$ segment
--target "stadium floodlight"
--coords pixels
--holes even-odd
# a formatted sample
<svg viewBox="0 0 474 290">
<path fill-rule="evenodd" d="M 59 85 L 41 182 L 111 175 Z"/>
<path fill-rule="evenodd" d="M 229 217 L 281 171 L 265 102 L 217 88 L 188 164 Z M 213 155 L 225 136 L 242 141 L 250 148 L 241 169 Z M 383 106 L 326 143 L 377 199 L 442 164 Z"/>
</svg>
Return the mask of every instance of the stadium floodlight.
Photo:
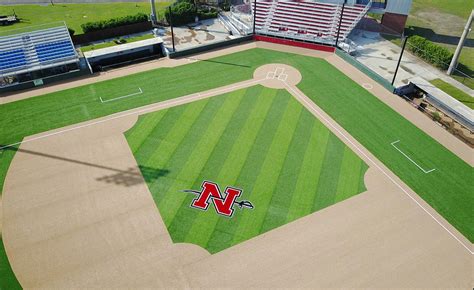
<svg viewBox="0 0 474 290">
<path fill-rule="evenodd" d="M 406 36 L 403 43 L 402 48 L 396 68 L 394 74 L 391 84 L 393 86 L 395 82 L 398 71 L 402 60 L 403 54 L 405 50 L 406 45 L 408 41 L 409 36 Z"/>
<path fill-rule="evenodd" d="M 151 8 L 150 20 L 151 20 L 153 26 L 156 26 L 157 24 L 157 18 L 156 13 L 155 2 L 154 0 L 150 0 Z"/>
<path fill-rule="evenodd" d="M 464 30 L 457 47 L 448 69 L 447 74 L 450 75 L 452 74 L 457 65 L 460 54 L 463 47 L 468 34 L 469 33 L 471 29 L 470 29 L 473 19 L 474 10 L 471 10 L 471 13 L 469 18 L 464 28 Z"/>
</svg>

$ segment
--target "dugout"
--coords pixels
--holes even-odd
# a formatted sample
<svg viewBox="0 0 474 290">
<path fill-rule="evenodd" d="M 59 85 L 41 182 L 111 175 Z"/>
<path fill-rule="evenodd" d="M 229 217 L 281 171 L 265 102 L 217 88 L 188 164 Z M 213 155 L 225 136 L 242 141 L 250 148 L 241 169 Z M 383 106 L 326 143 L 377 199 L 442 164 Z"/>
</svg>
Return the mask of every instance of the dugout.
<svg viewBox="0 0 474 290">
<path fill-rule="evenodd" d="M 165 53 L 164 52 L 163 42 L 161 38 L 155 36 L 155 38 L 129 43 L 119 45 L 90 51 L 84 53 L 84 56 L 94 72 L 103 70 L 108 67 L 118 66 L 150 59 L 162 57 Z"/>
<path fill-rule="evenodd" d="M 474 113 L 470 108 L 436 87 L 427 81 L 419 77 L 413 77 L 408 85 L 402 86 L 395 90 L 395 94 L 411 100 L 414 98 L 422 98 L 430 104 L 438 109 L 451 118 L 467 128 L 472 132 L 474 129 Z"/>
</svg>

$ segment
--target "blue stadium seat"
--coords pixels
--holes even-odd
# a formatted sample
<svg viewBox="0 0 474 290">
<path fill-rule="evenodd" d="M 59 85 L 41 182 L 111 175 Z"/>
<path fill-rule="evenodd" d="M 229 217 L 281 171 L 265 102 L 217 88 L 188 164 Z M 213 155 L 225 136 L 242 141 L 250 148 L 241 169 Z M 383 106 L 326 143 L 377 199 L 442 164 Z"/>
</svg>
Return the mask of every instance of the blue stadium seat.
<svg viewBox="0 0 474 290">
<path fill-rule="evenodd" d="M 70 41 L 61 41 L 59 42 L 55 42 L 35 45 L 35 49 L 38 56 L 40 62 L 46 62 L 67 57 L 71 57 L 75 55 L 74 47 L 72 46 Z"/>
<path fill-rule="evenodd" d="M 0 52 L 0 70 L 9 69 L 24 66 L 28 63 L 27 62 L 23 49 L 17 49 L 13 50 Z"/>
</svg>

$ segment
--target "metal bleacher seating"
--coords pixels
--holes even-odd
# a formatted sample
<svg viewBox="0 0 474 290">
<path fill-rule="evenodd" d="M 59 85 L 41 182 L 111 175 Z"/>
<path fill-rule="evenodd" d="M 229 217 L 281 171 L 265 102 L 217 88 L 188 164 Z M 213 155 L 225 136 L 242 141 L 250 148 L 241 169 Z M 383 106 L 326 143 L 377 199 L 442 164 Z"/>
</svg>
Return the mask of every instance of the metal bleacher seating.
<svg viewBox="0 0 474 290">
<path fill-rule="evenodd" d="M 290 38 L 315 41 L 324 43 L 333 44 L 337 36 L 337 32 L 341 15 L 342 14 L 342 18 L 339 40 L 344 40 L 367 12 L 371 4 L 370 0 L 367 5 L 346 5 L 343 14 L 342 13 L 342 5 L 333 4 L 314 1 L 304 0 L 295 1 L 281 0 L 270 1 L 266 0 L 257 0 L 256 18 L 255 20 L 257 32 L 264 34 L 279 36 Z M 252 1 L 251 7 L 253 12 L 255 6 Z"/>
<path fill-rule="evenodd" d="M 0 76 L 4 76 L 17 74 L 76 62 L 78 61 L 78 57 L 66 26 L 56 27 L 38 30 L 34 31 L 5 36 L 0 36 Z"/>
</svg>

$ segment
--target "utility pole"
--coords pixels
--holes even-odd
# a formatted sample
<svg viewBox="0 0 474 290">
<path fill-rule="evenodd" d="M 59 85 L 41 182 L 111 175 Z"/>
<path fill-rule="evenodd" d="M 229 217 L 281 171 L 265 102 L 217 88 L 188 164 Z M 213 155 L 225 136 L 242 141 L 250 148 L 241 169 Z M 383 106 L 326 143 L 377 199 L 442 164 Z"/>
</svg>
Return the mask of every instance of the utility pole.
<svg viewBox="0 0 474 290">
<path fill-rule="evenodd" d="M 342 8 L 340 17 L 339 22 L 337 33 L 335 45 L 336 49 L 338 45 L 338 40 L 340 35 L 340 31 L 342 23 L 344 11 L 345 6 L 346 2 L 345 0 L 343 4 L 342 3 Z"/>
<path fill-rule="evenodd" d="M 256 33 L 256 23 L 257 7 L 257 0 L 254 0 L 253 19 L 253 35 L 257 34 Z"/>
<path fill-rule="evenodd" d="M 394 71 L 394 76 L 391 84 L 393 87 L 398 71 L 402 58 L 404 52 L 409 36 L 406 36 L 403 43 L 402 50 L 400 54 L 400 55 L 395 72 Z"/>
<path fill-rule="evenodd" d="M 150 0 L 151 8 L 150 20 L 151 20 L 153 26 L 156 26 L 157 24 L 157 17 L 156 13 L 155 0 Z"/>
<path fill-rule="evenodd" d="M 461 53 L 462 48 L 463 48 L 465 40 L 466 39 L 468 34 L 471 29 L 470 29 L 473 19 L 474 10 L 472 10 L 469 18 L 467 22 L 462 35 L 459 42 L 448 69 L 447 74 L 450 75 L 452 74 L 457 65 L 459 57 Z"/>
<path fill-rule="evenodd" d="M 175 45 L 174 36 L 172 20 L 172 13 L 171 6 L 169 6 L 169 19 L 171 30 L 172 42 L 173 52 L 175 52 Z"/>
</svg>

